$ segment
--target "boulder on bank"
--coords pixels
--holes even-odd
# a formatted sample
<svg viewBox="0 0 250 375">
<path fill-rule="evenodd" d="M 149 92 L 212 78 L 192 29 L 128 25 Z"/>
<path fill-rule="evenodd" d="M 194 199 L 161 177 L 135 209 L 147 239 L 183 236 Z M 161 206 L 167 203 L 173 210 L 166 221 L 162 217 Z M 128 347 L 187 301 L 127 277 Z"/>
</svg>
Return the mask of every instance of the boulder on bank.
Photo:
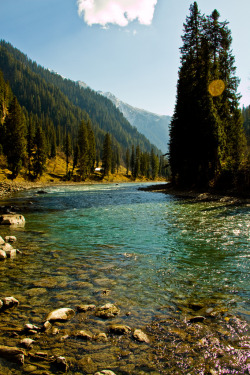
<svg viewBox="0 0 250 375">
<path fill-rule="evenodd" d="M 0 225 L 13 225 L 24 226 L 25 224 L 25 219 L 23 215 L 11 214 L 5 214 L 0 216 Z"/>
</svg>

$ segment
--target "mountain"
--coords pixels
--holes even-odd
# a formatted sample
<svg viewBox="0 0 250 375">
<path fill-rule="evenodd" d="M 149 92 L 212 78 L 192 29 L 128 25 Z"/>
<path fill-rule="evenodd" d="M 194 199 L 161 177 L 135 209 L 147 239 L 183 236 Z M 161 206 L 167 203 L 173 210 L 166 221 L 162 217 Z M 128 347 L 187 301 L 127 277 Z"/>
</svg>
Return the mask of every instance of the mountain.
<svg viewBox="0 0 250 375">
<path fill-rule="evenodd" d="M 111 93 L 109 92 L 104 93 L 99 91 L 98 93 L 102 94 L 113 102 L 116 107 L 121 111 L 125 118 L 129 121 L 131 125 L 135 126 L 139 132 L 146 136 L 150 141 L 152 143 L 164 153 L 168 152 L 169 132 L 169 128 L 171 117 L 164 115 L 158 115 L 145 110 L 136 108 L 120 100 Z M 81 82 L 82 87 L 87 84 Z"/>
<path fill-rule="evenodd" d="M 121 150 L 121 156 L 124 161 L 127 148 L 131 150 L 132 145 L 138 145 L 143 152 L 150 152 L 152 147 L 157 154 L 160 151 L 152 143 L 133 126 L 129 122 L 110 100 L 87 87 L 80 87 L 79 83 L 66 79 L 55 72 L 52 72 L 32 61 L 20 51 L 10 44 L 1 39 L 0 44 L 0 69 L 3 73 L 4 79 L 8 81 L 13 92 L 21 106 L 30 114 L 37 116 L 46 127 L 48 122 L 55 129 L 57 138 L 57 145 L 62 145 L 64 135 L 69 132 L 74 143 L 77 135 L 77 130 L 81 120 L 88 116 L 91 120 L 96 141 L 97 152 L 102 153 L 103 142 L 106 132 L 110 133 L 114 145 Z"/>
</svg>

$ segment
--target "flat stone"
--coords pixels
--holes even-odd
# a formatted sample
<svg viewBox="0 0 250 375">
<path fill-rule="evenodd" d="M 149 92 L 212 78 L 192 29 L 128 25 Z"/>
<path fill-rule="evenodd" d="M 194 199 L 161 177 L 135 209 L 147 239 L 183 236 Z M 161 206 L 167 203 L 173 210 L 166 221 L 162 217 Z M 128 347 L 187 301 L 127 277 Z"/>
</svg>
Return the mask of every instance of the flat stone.
<svg viewBox="0 0 250 375">
<path fill-rule="evenodd" d="M 71 319 L 75 314 L 74 310 L 69 308 L 59 308 L 61 309 L 57 309 L 49 313 L 46 319 L 46 320 L 50 322 L 53 321 L 66 321 Z"/>
<path fill-rule="evenodd" d="M 131 328 L 129 326 L 118 324 L 114 324 L 109 327 L 109 332 L 112 333 L 119 335 L 122 335 L 127 334 L 131 332 Z"/>
<path fill-rule="evenodd" d="M 25 224 L 25 219 L 23 215 L 9 214 L 5 214 L 0 216 L 0 225 L 13 225 L 24 226 Z"/>
<path fill-rule="evenodd" d="M 91 340 L 92 338 L 92 336 L 90 334 L 83 330 L 79 331 L 75 334 L 75 336 L 84 340 Z"/>
<path fill-rule="evenodd" d="M 93 304 L 89 304 L 91 305 L 78 305 L 76 308 L 78 312 L 84 312 L 84 313 L 88 311 L 91 311 L 96 309 L 96 306 Z"/>
<path fill-rule="evenodd" d="M 133 336 L 137 341 L 149 343 L 150 341 L 148 337 L 142 330 L 138 329 L 136 329 L 133 334 Z"/>
</svg>

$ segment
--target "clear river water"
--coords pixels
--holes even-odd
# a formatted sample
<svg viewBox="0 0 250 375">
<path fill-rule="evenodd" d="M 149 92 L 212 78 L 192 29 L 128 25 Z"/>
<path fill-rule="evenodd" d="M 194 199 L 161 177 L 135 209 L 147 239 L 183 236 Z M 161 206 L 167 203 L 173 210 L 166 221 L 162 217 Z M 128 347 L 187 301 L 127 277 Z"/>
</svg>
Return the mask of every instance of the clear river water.
<svg viewBox="0 0 250 375">
<path fill-rule="evenodd" d="M 142 184 L 96 184 L 48 187 L 45 194 L 38 194 L 33 190 L 20 193 L 2 203 L 12 205 L 25 216 L 26 223 L 24 228 L 0 227 L 0 236 L 15 235 L 22 254 L 0 263 L 0 284 L 1 296 L 13 296 L 19 300 L 19 307 L 0 314 L 0 345 L 20 347 L 20 340 L 28 336 L 34 340 L 32 348 L 27 349 L 24 366 L 5 359 L 0 359 L 0 374 L 7 375 L 31 374 L 42 375 L 61 373 L 52 360 L 60 356 L 65 357 L 68 365 L 68 374 L 94 374 L 99 371 L 111 369 L 116 375 L 137 374 L 188 374 L 192 375 L 219 374 L 249 374 L 249 310 L 249 275 L 250 209 L 248 204 L 236 205 L 224 202 L 195 202 L 165 194 L 137 190 Z M 24 332 L 23 327 L 28 323 L 41 327 L 50 311 L 65 307 L 73 309 L 76 313 L 70 321 L 54 323 L 50 331 Z M 78 305 L 93 305 L 99 307 L 109 303 L 119 308 L 119 314 L 111 318 L 104 319 L 95 315 L 95 309 L 84 312 L 77 311 Z M 111 332 L 110 327 L 113 323 L 129 327 L 125 334 Z M 133 335 L 134 329 L 141 329 L 146 335 L 146 339 L 139 341 Z M 85 330 L 90 337 L 81 337 L 77 332 Z"/>
</svg>

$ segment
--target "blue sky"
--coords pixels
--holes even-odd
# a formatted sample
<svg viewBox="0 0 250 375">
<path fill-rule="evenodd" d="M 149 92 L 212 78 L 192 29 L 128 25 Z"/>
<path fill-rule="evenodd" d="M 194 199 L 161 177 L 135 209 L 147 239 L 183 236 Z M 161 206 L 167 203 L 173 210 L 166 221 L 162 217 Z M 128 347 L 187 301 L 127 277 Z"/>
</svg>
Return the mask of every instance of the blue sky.
<svg viewBox="0 0 250 375">
<path fill-rule="evenodd" d="M 0 38 L 6 40 L 26 54 L 30 58 L 46 68 L 52 69 L 68 79 L 85 81 L 92 89 L 111 92 L 120 99 L 136 107 L 160 114 L 173 115 L 180 58 L 179 49 L 182 44 L 183 24 L 189 12 L 191 0 L 0 0 Z M 198 0 L 198 6 L 202 13 L 209 14 L 216 8 L 221 15 L 221 20 L 228 20 L 233 39 L 232 47 L 236 62 L 237 76 L 242 80 L 238 91 L 242 94 L 241 105 L 250 105 L 250 29 L 249 24 L 250 0 Z"/>
</svg>

